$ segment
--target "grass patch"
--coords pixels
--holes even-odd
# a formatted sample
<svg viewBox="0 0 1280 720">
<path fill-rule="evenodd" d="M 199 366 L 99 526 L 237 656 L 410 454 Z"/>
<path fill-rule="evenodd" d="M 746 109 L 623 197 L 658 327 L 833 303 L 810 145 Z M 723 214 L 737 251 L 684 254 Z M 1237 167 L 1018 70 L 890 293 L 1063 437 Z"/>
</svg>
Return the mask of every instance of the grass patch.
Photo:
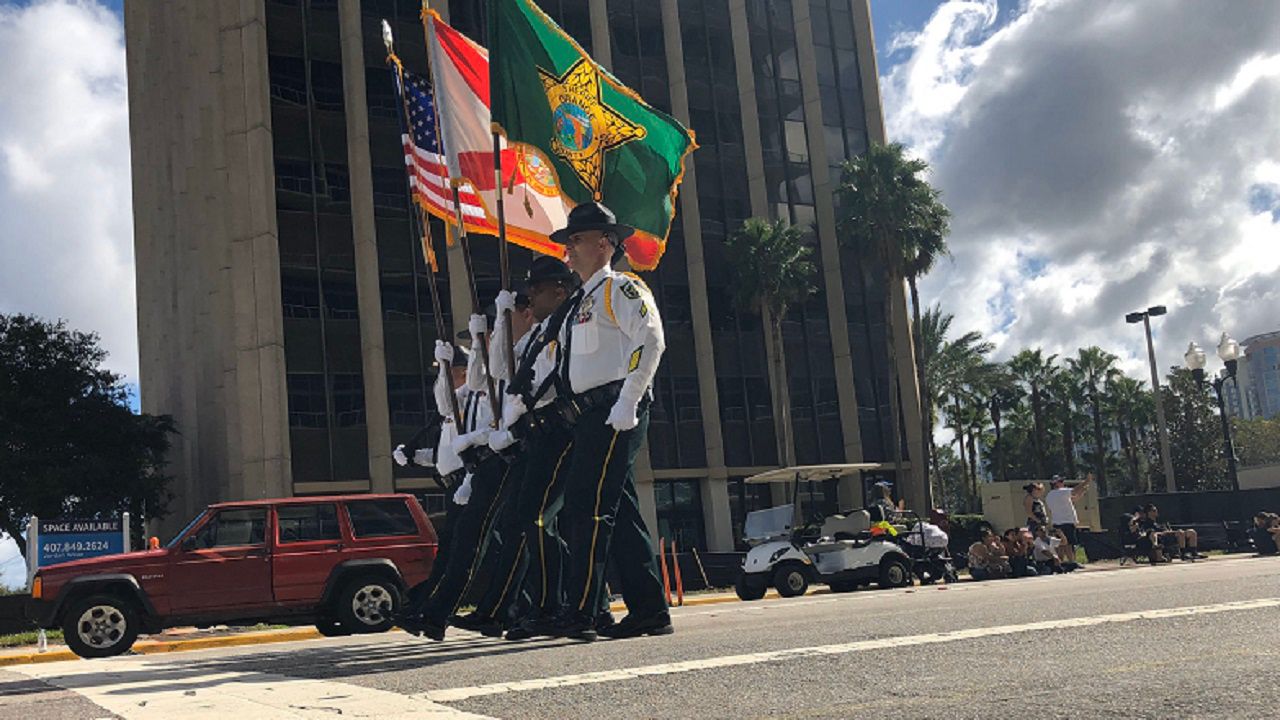
<svg viewBox="0 0 1280 720">
<path fill-rule="evenodd" d="M 38 641 L 38 631 L 34 630 L 26 632 L 6 635 L 0 635 L 0 648 L 6 648 L 19 647 L 29 645 L 35 645 Z M 63 634 L 61 630 L 55 629 L 46 631 L 46 637 L 49 642 L 61 641 L 63 638 Z"/>
</svg>

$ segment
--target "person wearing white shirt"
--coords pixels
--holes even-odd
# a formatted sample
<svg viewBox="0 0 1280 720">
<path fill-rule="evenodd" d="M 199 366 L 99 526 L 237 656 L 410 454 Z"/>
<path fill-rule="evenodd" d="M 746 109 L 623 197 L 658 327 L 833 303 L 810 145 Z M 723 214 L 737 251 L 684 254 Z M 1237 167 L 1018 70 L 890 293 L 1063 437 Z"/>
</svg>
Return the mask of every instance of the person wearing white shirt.
<svg viewBox="0 0 1280 720">
<path fill-rule="evenodd" d="M 573 431 L 573 448 L 567 473 L 560 524 L 569 548 L 569 565 L 564 574 L 566 610 L 555 625 L 555 635 L 589 641 L 597 637 L 596 619 L 603 596 L 605 565 L 611 558 L 618 572 L 629 615 L 616 625 L 599 628 L 599 633 L 613 638 L 668 634 L 673 632 L 649 533 L 639 510 L 633 471 L 634 460 L 647 434 L 651 386 L 666 345 L 661 319 L 652 293 L 639 277 L 614 271 L 610 263 L 623 253 L 623 243 L 635 230 L 617 222 L 612 212 L 598 202 L 577 206 L 569 215 L 568 226 L 552 236 L 565 245 L 568 263 L 584 281 L 581 289 L 569 300 L 572 309 L 560 331 L 559 393 L 571 395 L 577 415 Z"/>
<path fill-rule="evenodd" d="M 1065 481 L 1060 475 L 1054 475 L 1050 482 L 1051 488 L 1044 499 L 1052 526 L 1063 533 L 1071 557 L 1075 557 L 1075 546 L 1078 542 L 1077 526 L 1079 522 L 1075 502 L 1083 498 L 1094 477 L 1091 472 L 1085 479 L 1073 488 L 1066 486 Z"/>
</svg>

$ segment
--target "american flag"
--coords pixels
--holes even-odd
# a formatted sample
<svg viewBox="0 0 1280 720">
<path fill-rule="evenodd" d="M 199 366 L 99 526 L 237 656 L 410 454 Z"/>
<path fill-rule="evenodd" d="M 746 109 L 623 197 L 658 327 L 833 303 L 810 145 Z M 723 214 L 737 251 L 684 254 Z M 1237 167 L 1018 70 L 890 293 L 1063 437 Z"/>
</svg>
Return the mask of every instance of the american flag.
<svg viewBox="0 0 1280 720">
<path fill-rule="evenodd" d="M 448 167 L 441 149 L 436 112 L 429 83 L 425 78 L 407 72 L 395 73 L 397 88 L 407 107 L 411 133 L 401 131 L 406 165 L 414 200 L 428 212 L 450 223 L 456 223 L 456 215 Z M 469 185 L 464 185 L 458 189 L 462 212 L 466 225 L 485 232 L 496 233 L 477 195 Z"/>
</svg>

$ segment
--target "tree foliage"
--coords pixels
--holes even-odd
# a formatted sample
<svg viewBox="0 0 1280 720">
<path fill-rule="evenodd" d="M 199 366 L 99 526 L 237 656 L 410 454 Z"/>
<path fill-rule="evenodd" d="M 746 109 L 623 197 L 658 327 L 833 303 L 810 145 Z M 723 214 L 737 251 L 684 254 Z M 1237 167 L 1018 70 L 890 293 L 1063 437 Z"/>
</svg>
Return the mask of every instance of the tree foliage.
<svg viewBox="0 0 1280 720">
<path fill-rule="evenodd" d="M 170 496 L 167 489 L 170 479 L 162 472 L 174 427 L 171 417 L 134 414 L 127 405 L 127 391 L 120 377 L 101 366 L 107 354 L 99 347 L 97 336 L 68 329 L 63 322 L 52 323 L 26 315 L 0 315 L 0 529 L 15 539 L 25 556 L 26 550 L 22 533 L 31 514 L 47 518 L 69 516 L 90 518 L 111 516 L 127 510 L 137 519 L 162 516 Z"/>
<path fill-rule="evenodd" d="M 1242 467 L 1261 465 L 1280 464 L 1280 417 L 1272 419 L 1256 419 L 1248 420 L 1238 419 L 1234 421 L 1234 439 L 1238 458 Z"/>
</svg>

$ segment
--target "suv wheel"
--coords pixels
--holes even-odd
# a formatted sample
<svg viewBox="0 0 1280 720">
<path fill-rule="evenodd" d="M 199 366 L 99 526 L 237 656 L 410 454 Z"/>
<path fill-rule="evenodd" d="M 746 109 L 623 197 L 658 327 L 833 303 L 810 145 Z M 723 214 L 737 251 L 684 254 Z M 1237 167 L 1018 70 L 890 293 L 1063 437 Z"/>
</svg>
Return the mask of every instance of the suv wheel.
<svg viewBox="0 0 1280 720">
<path fill-rule="evenodd" d="M 335 609 L 341 623 L 348 630 L 355 633 L 370 633 L 385 632 L 391 628 L 400 602 L 399 590 L 393 582 L 377 576 L 364 576 L 347 583 L 337 597 Z"/>
<path fill-rule="evenodd" d="M 139 631 L 139 617 L 132 603 L 115 596 L 105 595 L 94 595 L 72 602 L 63 618 L 62 625 L 65 640 L 72 651 L 82 658 L 103 658 L 121 654 L 129 650 L 137 638 Z"/>
</svg>

